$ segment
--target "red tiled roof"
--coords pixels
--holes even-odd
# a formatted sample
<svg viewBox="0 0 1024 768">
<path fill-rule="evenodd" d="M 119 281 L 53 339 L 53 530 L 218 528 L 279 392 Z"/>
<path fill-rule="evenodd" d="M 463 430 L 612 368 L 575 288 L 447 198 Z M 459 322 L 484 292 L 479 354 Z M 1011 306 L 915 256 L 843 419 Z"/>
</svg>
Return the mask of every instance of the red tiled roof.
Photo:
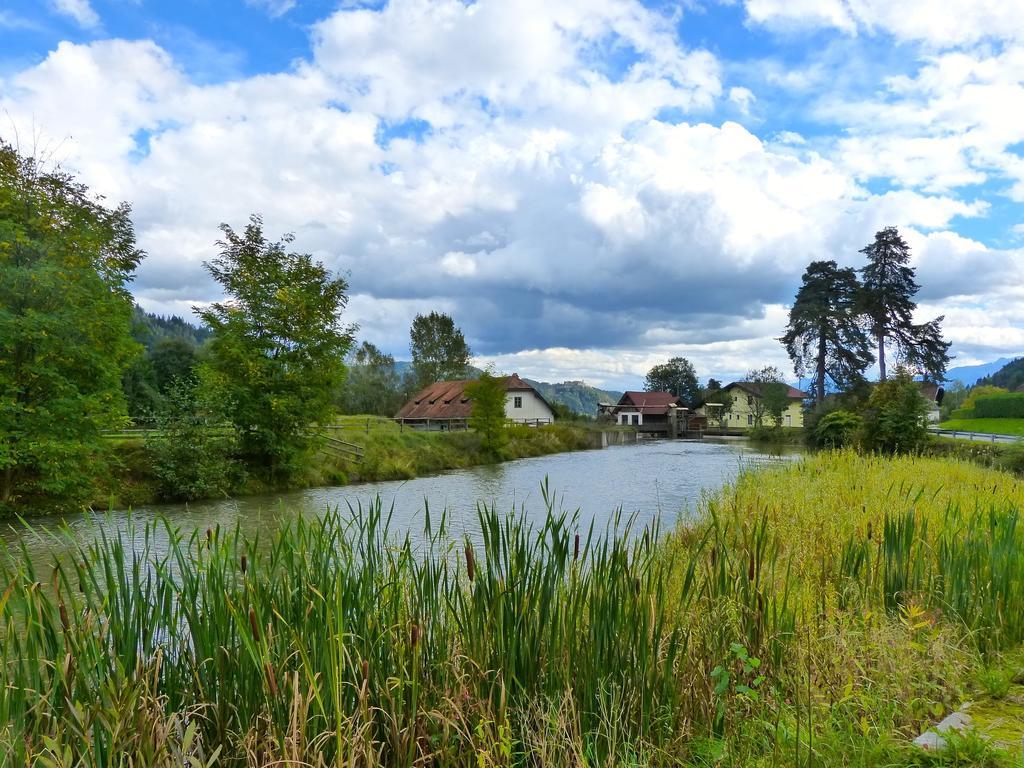
<svg viewBox="0 0 1024 768">
<path fill-rule="evenodd" d="M 423 389 L 401 408 L 395 417 L 403 419 L 468 419 L 471 414 L 472 405 L 465 393 L 465 388 L 473 379 L 436 382 Z M 544 402 L 543 398 L 535 389 L 516 374 L 504 378 L 505 391 L 531 391 Z"/>
<path fill-rule="evenodd" d="M 670 405 L 679 405 L 679 399 L 671 393 L 660 391 L 653 392 L 635 391 L 627 391 L 623 395 L 616 406 L 616 411 L 622 410 L 637 411 L 644 414 L 658 415 L 667 413 Z"/>
</svg>

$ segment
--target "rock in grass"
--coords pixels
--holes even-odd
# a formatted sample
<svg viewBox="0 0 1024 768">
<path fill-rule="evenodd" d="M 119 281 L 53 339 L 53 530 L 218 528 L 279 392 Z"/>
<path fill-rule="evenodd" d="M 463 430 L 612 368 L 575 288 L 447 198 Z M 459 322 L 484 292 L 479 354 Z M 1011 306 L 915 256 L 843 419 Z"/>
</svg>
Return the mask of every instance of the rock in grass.
<svg viewBox="0 0 1024 768">
<path fill-rule="evenodd" d="M 949 715 L 935 726 L 922 733 L 914 740 L 914 744 L 927 750 L 940 750 L 946 747 L 946 740 L 942 735 L 952 730 L 962 733 L 970 727 L 972 721 L 970 715 L 963 711 L 958 711 Z"/>
</svg>

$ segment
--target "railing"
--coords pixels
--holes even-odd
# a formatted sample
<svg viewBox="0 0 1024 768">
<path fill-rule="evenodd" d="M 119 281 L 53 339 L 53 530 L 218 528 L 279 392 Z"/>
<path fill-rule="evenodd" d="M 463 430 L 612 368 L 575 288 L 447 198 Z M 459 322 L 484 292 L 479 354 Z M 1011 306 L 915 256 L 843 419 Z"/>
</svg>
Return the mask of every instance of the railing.
<svg viewBox="0 0 1024 768">
<path fill-rule="evenodd" d="M 1024 436 L 978 432 L 963 430 L 947 430 L 936 428 L 929 428 L 929 432 L 934 435 L 982 442 L 1003 443 L 1015 443 L 1024 440 Z"/>
</svg>

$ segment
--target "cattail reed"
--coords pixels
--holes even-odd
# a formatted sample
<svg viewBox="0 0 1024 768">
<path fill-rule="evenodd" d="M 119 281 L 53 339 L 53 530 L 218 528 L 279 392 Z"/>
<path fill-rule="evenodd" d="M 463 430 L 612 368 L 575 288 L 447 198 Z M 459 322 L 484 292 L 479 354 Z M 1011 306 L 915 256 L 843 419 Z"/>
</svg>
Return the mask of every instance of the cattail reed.
<svg viewBox="0 0 1024 768">
<path fill-rule="evenodd" d="M 475 578 L 475 563 L 473 551 L 471 545 L 467 543 L 465 549 L 465 554 L 467 575 L 470 582 L 473 582 Z"/>
<path fill-rule="evenodd" d="M 417 647 L 419 639 L 419 626 L 415 623 L 413 623 L 410 628 L 410 641 L 411 647 L 415 649 Z"/>
<path fill-rule="evenodd" d="M 573 557 L 574 561 L 578 561 L 579 557 L 580 547 L 580 536 L 577 532 L 574 537 L 574 553 Z"/>
<path fill-rule="evenodd" d="M 246 574 L 247 570 L 248 564 L 247 556 L 243 553 L 240 558 L 240 568 L 242 575 Z"/>
</svg>

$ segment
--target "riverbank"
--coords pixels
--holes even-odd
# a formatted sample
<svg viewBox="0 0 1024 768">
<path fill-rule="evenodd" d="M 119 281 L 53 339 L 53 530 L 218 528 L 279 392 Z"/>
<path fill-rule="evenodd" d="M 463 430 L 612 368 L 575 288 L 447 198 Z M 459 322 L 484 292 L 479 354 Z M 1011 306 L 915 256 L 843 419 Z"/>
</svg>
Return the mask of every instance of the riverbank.
<svg viewBox="0 0 1024 768">
<path fill-rule="evenodd" d="M 1011 609 L 1024 599 L 1024 532 L 1016 526 L 1024 488 L 1016 478 L 963 461 L 920 457 L 892 459 L 827 453 L 741 475 L 732 486 L 706 497 L 694 520 L 664 533 L 635 526 L 628 538 L 600 533 L 552 506 L 540 527 L 504 510 L 480 509 L 476 536 L 452 543 L 434 513 L 416 543 L 388 540 L 379 505 L 356 517 L 296 518 L 277 533 L 261 531 L 262 546 L 224 530 L 159 540 L 159 519 L 148 535 L 130 532 L 82 553 L 50 589 L 39 589 L 35 574 L 49 571 L 37 562 L 0 574 L 11 587 L 0 602 L 0 626 L 7 627 L 0 691 L 0 743 L 13 765 L 48 750 L 150 750 L 150 765 L 183 764 L 185 756 L 216 765 L 354 762 L 361 765 L 579 765 L 581 761 L 603 765 L 841 766 L 1012 765 L 1006 753 L 973 734 L 956 741 L 947 756 L 927 756 L 909 744 L 913 736 L 970 697 L 998 713 L 1018 675 L 1024 616 Z M 124 569 L 123 545 L 154 567 Z M 31 626 L 28 638 L 14 642 L 18 627 Z"/>
<path fill-rule="evenodd" d="M 542 427 L 510 426 L 506 431 L 507 439 L 496 454 L 485 449 L 478 434 L 471 431 L 419 431 L 402 427 L 390 420 L 373 417 L 343 417 L 338 423 L 347 428 L 335 434 L 357 447 L 362 456 L 350 456 L 324 451 L 313 456 L 305 469 L 286 483 L 272 484 L 251 475 L 244 477 L 230 492 L 230 496 L 239 497 L 312 487 L 346 485 L 351 483 L 411 479 L 445 471 L 526 458 L 601 447 L 601 433 L 610 431 L 579 423 L 558 423 Z M 95 509 L 132 507 L 177 499 L 162 497 L 154 474 L 151 457 L 143 440 L 123 440 L 112 444 L 110 448 L 114 470 L 92 504 Z M 622 437 L 632 437 L 623 431 Z"/>
</svg>

